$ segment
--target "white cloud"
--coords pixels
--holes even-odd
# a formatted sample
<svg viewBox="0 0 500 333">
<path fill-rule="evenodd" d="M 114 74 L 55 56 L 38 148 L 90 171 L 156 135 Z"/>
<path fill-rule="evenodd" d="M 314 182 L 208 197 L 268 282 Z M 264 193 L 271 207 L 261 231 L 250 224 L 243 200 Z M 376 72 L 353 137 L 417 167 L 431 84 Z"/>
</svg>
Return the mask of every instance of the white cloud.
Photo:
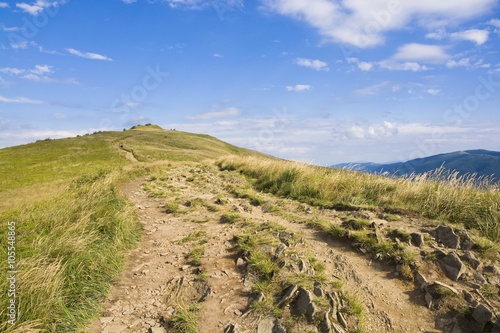
<svg viewBox="0 0 500 333">
<path fill-rule="evenodd" d="M 379 93 L 382 88 L 386 87 L 389 83 L 390 82 L 381 82 L 383 83 L 373 85 L 371 86 L 356 90 L 355 93 L 356 93 L 360 95 L 375 95 Z"/>
<path fill-rule="evenodd" d="M 445 61 L 451 57 L 444 51 L 443 47 L 435 45 L 430 45 L 414 43 L 410 43 L 402 46 L 398 49 L 397 53 L 392 58 L 397 60 L 412 61 L 421 61 L 429 63 L 441 63 Z"/>
<path fill-rule="evenodd" d="M 12 75 L 19 76 L 25 79 L 34 81 L 47 80 L 49 79 L 45 74 L 53 73 L 53 67 L 48 65 L 37 65 L 32 69 L 24 69 L 5 67 L 7 68 L 0 68 L 0 72 Z"/>
<path fill-rule="evenodd" d="M 44 104 L 44 102 L 39 100 L 33 100 L 28 98 L 22 97 L 8 98 L 0 95 L 0 102 L 8 103 L 21 104 Z"/>
<path fill-rule="evenodd" d="M 445 0 L 395 1 L 375 0 L 371 1 L 353 0 L 262 0 L 268 10 L 303 21 L 317 29 L 327 40 L 351 45 L 361 48 L 372 47 L 384 43 L 384 34 L 389 31 L 403 30 L 413 25 L 425 28 L 440 28 L 455 24 L 488 12 L 496 4 L 496 0 Z"/>
<path fill-rule="evenodd" d="M 121 0 L 126 4 L 131 4 L 137 2 L 137 0 Z"/>
<path fill-rule="evenodd" d="M 328 63 L 315 59 L 316 60 L 304 58 L 298 58 L 296 59 L 295 59 L 294 63 L 300 66 L 312 69 L 319 71 L 329 71 Z"/>
<path fill-rule="evenodd" d="M 9 4 L 5 2 L 0 2 L 0 8 L 8 8 L 9 6 Z"/>
<path fill-rule="evenodd" d="M 365 71 L 370 71 L 373 67 L 374 66 L 373 63 L 365 62 L 362 62 L 358 63 L 358 66 L 360 70 Z"/>
<path fill-rule="evenodd" d="M 489 31 L 485 30 L 473 29 L 469 30 L 458 32 L 453 33 L 449 36 L 454 40 L 465 40 L 474 42 L 477 45 L 481 45 L 485 43 L 488 39 L 489 37 Z"/>
<path fill-rule="evenodd" d="M 195 115 L 186 117 L 186 119 L 191 120 L 203 120 L 210 119 L 227 117 L 236 116 L 240 114 L 241 114 L 241 110 L 235 107 L 230 107 L 223 110 L 217 111 L 212 111 Z"/>
<path fill-rule="evenodd" d="M 443 29 L 437 29 L 436 31 L 430 32 L 425 35 L 426 38 L 438 40 L 442 40 L 448 37 L 450 35 Z"/>
<path fill-rule="evenodd" d="M 216 58 L 223 58 L 224 56 L 218 53 L 214 53 L 212 56 Z"/>
<path fill-rule="evenodd" d="M 416 72 L 425 71 L 429 69 L 427 66 L 419 64 L 420 63 L 414 62 L 399 62 L 391 60 L 385 60 L 377 63 L 383 69 L 389 70 L 392 71 L 409 71 Z"/>
<path fill-rule="evenodd" d="M 457 61 L 453 60 L 449 60 L 446 64 L 446 65 L 448 68 L 465 67 L 471 67 L 470 58 L 462 58 Z"/>
<path fill-rule="evenodd" d="M 289 91 L 294 91 L 298 92 L 310 90 L 313 88 L 311 87 L 313 86 L 309 85 L 298 84 L 294 86 L 286 86 L 286 90 Z"/>
<path fill-rule="evenodd" d="M 30 14 L 34 16 L 36 16 L 46 9 L 46 8 L 57 7 L 63 3 L 62 1 L 52 1 L 42 0 L 38 0 L 33 3 L 34 4 L 22 3 L 17 3 L 15 7 L 19 8 L 25 12 Z"/>
<path fill-rule="evenodd" d="M 438 95 L 441 91 L 438 89 L 427 89 L 426 91 L 427 93 L 435 96 L 436 95 Z"/>
<path fill-rule="evenodd" d="M 72 48 L 66 48 L 66 51 L 71 54 L 76 56 L 88 59 L 95 60 L 109 61 L 113 61 L 112 59 L 106 56 L 95 53 L 86 52 L 82 52 Z"/>
</svg>

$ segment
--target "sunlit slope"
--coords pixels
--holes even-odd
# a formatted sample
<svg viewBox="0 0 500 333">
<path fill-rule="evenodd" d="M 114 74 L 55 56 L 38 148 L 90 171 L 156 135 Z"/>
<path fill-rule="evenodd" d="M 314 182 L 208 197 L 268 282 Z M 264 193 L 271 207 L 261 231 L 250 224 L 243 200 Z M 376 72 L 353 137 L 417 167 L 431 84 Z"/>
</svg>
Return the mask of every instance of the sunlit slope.
<svg viewBox="0 0 500 333">
<path fill-rule="evenodd" d="M 215 159 L 227 154 L 246 155 L 259 155 L 255 152 L 236 147 L 207 135 L 192 134 L 178 131 L 164 130 L 157 126 L 137 126 L 133 129 L 120 132 L 103 132 L 72 138 L 40 141 L 33 143 L 4 149 L 0 149 L 0 210 L 13 207 L 18 204 L 27 202 L 57 191 L 61 186 L 82 175 L 91 174 L 103 169 L 109 170 L 126 166 L 135 163 L 134 159 L 139 162 L 172 161 L 200 161 L 206 159 Z"/>
</svg>

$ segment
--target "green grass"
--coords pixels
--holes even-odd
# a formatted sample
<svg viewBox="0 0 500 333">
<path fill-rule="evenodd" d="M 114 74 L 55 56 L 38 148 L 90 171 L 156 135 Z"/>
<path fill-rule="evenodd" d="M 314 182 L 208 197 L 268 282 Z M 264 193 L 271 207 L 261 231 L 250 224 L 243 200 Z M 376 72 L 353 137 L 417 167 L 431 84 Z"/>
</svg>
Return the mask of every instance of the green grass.
<svg viewBox="0 0 500 333">
<path fill-rule="evenodd" d="M 198 308 L 194 307 L 186 308 L 180 307 L 175 315 L 170 318 L 167 323 L 176 333 L 196 333 L 198 332 L 197 328 L 199 320 L 198 317 Z"/>
<path fill-rule="evenodd" d="M 16 254 L 18 266 L 17 287 L 18 311 L 19 317 L 17 321 L 19 326 L 33 324 L 42 329 L 52 332 L 74 332 L 83 329 L 98 312 L 101 302 L 104 298 L 112 281 L 117 277 L 123 266 L 124 254 L 136 244 L 141 233 L 141 227 L 136 218 L 135 207 L 126 201 L 116 189 L 114 175 L 100 173 L 92 177 L 86 176 L 79 179 L 60 196 L 46 200 L 38 204 L 0 214 L 0 225 L 7 225 L 7 221 L 16 221 Z M 6 280 L 7 270 L 4 266 L 0 273 L 0 288 L 7 291 Z M 1 308 L 6 308 L 8 299 L 2 296 L 0 302 Z M 0 233 L 1 240 L 6 238 L 6 228 L 1 228 Z M 6 324 L 5 313 L 1 313 L 2 322 Z M 2 323 L 1 330 L 6 330 L 8 326 Z"/>
<path fill-rule="evenodd" d="M 176 131 L 165 131 L 153 124 L 119 132 L 101 132 L 74 138 L 41 141 L 0 150 L 0 239 L 7 239 L 7 222 L 16 220 L 16 240 L 18 317 L 16 326 L 8 328 L 5 311 L 0 311 L 0 331 L 21 332 L 37 329 L 47 332 L 68 332 L 83 331 L 95 316 L 99 315 L 99 308 L 106 295 L 111 284 L 122 270 L 124 254 L 134 247 L 142 232 L 136 216 L 136 208 L 120 194 L 119 187 L 124 182 L 150 174 L 168 189 L 169 181 L 164 176 L 164 170 L 179 164 L 187 165 L 229 154 L 259 154 L 226 143 L 209 136 L 192 134 Z M 0 289 L 7 290 L 7 269 L 3 260 L 0 273 Z M 0 296 L 0 306 L 6 310 L 9 299 L 6 292 Z M 151 196 L 162 197 L 162 189 L 148 186 Z M 126 152 L 132 153 L 138 162 L 127 159 Z M 198 243 L 206 240 L 199 236 L 193 235 Z"/>
</svg>

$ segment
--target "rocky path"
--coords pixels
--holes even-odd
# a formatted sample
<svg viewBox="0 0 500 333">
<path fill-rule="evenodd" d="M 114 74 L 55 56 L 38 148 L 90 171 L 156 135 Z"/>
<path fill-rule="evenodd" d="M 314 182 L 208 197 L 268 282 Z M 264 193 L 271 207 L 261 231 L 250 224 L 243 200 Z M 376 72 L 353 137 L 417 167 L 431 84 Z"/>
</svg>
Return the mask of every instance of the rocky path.
<svg viewBox="0 0 500 333">
<path fill-rule="evenodd" d="M 236 250 L 234 240 L 242 231 L 242 223 L 220 223 L 223 212 L 236 212 L 248 222 L 257 225 L 271 221 L 302 240 L 288 250 L 300 259 L 311 255 L 324 265 L 324 274 L 329 280 L 341 282 L 346 292 L 357 297 L 365 307 L 364 332 L 442 332 L 436 328 L 436 316 L 426 305 L 424 294 L 415 290 L 413 283 L 403 282 L 396 277 L 395 270 L 356 251 L 350 245 L 331 238 L 303 224 L 296 223 L 268 207 L 273 205 L 307 219 L 321 217 L 335 219 L 335 212 L 325 213 L 316 209 L 263 194 L 258 194 L 268 205 L 251 205 L 249 198 L 235 197 L 230 188 L 249 187 L 237 173 L 221 173 L 212 166 L 201 166 L 170 168 L 146 180 L 138 180 L 126 185 L 122 190 L 137 207 L 140 220 L 144 228 L 144 235 L 138 248 L 129 254 L 126 267 L 103 305 L 102 317 L 96 320 L 89 329 L 89 333 L 148 332 L 154 333 L 177 332 L 231 332 L 235 333 L 254 332 L 263 333 L 280 332 L 281 326 L 266 328 L 265 322 L 271 320 L 249 306 L 255 296 L 243 262 Z M 311 332 L 320 332 L 314 326 Z"/>
</svg>

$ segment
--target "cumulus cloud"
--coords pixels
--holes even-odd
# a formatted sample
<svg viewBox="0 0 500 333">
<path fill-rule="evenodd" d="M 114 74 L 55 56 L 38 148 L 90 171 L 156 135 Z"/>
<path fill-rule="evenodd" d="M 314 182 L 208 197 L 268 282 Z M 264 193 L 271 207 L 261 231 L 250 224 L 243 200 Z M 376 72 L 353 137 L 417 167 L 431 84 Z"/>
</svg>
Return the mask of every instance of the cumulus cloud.
<svg viewBox="0 0 500 333">
<path fill-rule="evenodd" d="M 42 0 L 38 0 L 33 3 L 34 4 L 22 3 L 18 3 L 17 2 L 16 7 L 31 15 L 36 16 L 45 10 L 45 9 L 53 7 L 55 8 L 59 6 L 65 2 L 61 1 L 52 1 Z"/>
<path fill-rule="evenodd" d="M 298 92 L 310 90 L 312 89 L 312 86 L 310 85 L 298 84 L 294 86 L 286 86 L 286 90 L 289 91 L 296 91 Z"/>
<path fill-rule="evenodd" d="M 223 110 L 217 110 L 186 117 L 186 119 L 191 120 L 205 120 L 210 119 L 227 117 L 236 116 L 240 114 L 241 114 L 241 110 L 235 107 L 230 107 Z"/>
<path fill-rule="evenodd" d="M 443 47 L 436 45 L 430 45 L 414 43 L 410 43 L 402 46 L 398 49 L 397 53 L 392 58 L 397 60 L 412 61 L 421 61 L 429 63 L 441 63 L 445 61 L 451 57 L 444 51 Z"/>
<path fill-rule="evenodd" d="M 294 63 L 300 66 L 312 69 L 319 71 L 329 71 L 328 63 L 316 59 L 298 58 L 296 59 L 295 59 Z"/>
<path fill-rule="evenodd" d="M 5 2 L 0 2 L 0 8 L 8 8 L 9 6 L 9 4 Z"/>
<path fill-rule="evenodd" d="M 66 48 L 66 51 L 71 54 L 73 55 L 87 59 L 96 60 L 109 61 L 113 61 L 112 59 L 106 56 L 100 54 L 88 52 L 82 52 L 78 50 L 71 48 Z"/>
<path fill-rule="evenodd" d="M 331 41 L 355 46 L 361 48 L 372 47 L 384 43 L 385 32 L 404 29 L 413 24 L 426 28 L 440 28 L 475 17 L 480 14 L 485 14 L 496 5 L 496 0 L 445 0 L 437 1 L 433 0 L 407 1 L 402 2 L 394 1 L 325 0 L 264 0 L 265 8 L 270 11 L 299 20 L 303 21 L 317 29 L 326 39 Z"/>
<path fill-rule="evenodd" d="M 477 45 L 481 45 L 485 43 L 488 39 L 489 35 L 489 31 L 485 30 L 473 29 L 469 30 L 467 30 L 459 32 L 451 33 L 450 37 L 455 40 L 462 40 L 471 41 L 475 43 Z"/>
</svg>

